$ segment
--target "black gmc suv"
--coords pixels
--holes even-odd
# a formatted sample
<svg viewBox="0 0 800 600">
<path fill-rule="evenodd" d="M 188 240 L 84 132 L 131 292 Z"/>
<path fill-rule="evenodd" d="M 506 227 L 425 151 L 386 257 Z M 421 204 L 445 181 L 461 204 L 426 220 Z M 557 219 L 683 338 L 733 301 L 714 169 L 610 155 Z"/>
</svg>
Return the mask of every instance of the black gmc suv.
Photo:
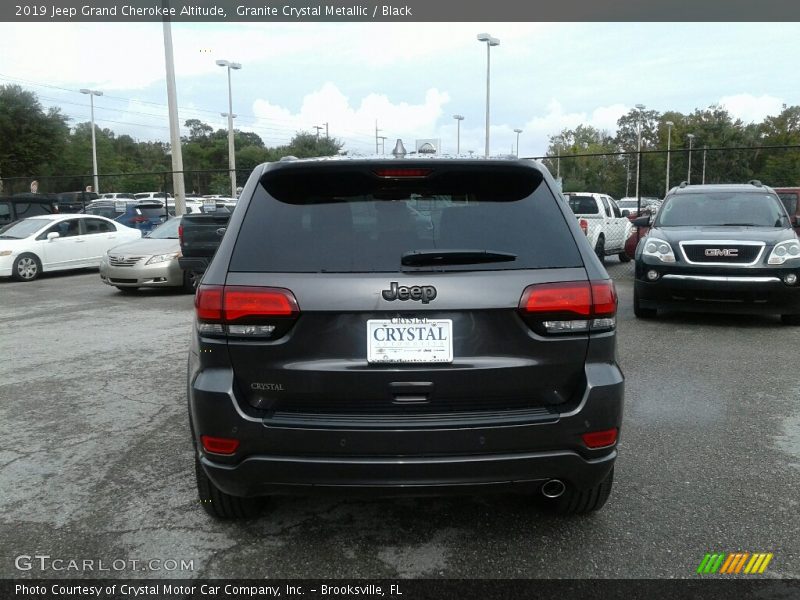
<svg viewBox="0 0 800 600">
<path fill-rule="evenodd" d="M 400 143 L 393 159 L 290 159 L 259 166 L 250 177 L 196 296 L 196 318 L 189 359 L 188 386 L 190 421 L 196 449 L 196 477 L 201 504 L 213 517 L 228 518 L 254 515 L 260 496 L 335 488 L 393 494 L 510 488 L 531 492 L 560 513 L 581 513 L 599 509 L 610 495 L 623 405 L 623 375 L 616 361 L 616 291 L 546 169 L 530 161 L 405 158 Z"/>
<path fill-rule="evenodd" d="M 786 324 L 800 325 L 800 242 L 792 227 L 797 224 L 795 216 L 790 218 L 775 191 L 754 180 L 748 184 L 726 185 L 682 185 L 669 192 L 647 236 L 640 240 L 635 255 L 634 313 L 641 318 L 656 317 L 658 309 L 760 314 L 779 314 Z M 636 226 L 649 226 L 649 216 L 633 221 Z"/>
</svg>

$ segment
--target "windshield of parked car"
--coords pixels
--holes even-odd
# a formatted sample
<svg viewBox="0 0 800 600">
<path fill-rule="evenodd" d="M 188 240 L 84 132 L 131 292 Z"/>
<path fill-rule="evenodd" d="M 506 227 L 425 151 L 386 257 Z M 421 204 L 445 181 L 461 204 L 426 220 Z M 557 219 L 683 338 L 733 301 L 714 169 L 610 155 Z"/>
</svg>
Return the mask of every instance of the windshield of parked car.
<svg viewBox="0 0 800 600">
<path fill-rule="evenodd" d="M 51 222 L 52 221 L 41 219 L 26 219 L 10 225 L 8 228 L 4 229 L 0 235 L 0 239 L 21 239 L 26 238 L 40 230 L 42 227 Z"/>
<path fill-rule="evenodd" d="M 702 192 L 678 194 L 667 199 L 659 212 L 655 226 L 660 227 L 701 226 L 743 226 L 766 227 L 788 227 L 788 219 L 783 206 L 777 196 L 771 193 L 759 192 Z"/>
<path fill-rule="evenodd" d="M 569 195 L 567 198 L 568 202 L 573 213 L 582 215 L 589 214 L 598 214 L 599 212 L 598 204 L 592 196 Z"/>
<path fill-rule="evenodd" d="M 290 172 L 277 172 L 259 186 L 249 205 L 233 251 L 230 270 L 245 272 L 370 272 L 488 270 L 579 267 L 583 261 L 556 199 L 537 170 L 500 168 L 488 169 L 450 167 L 428 181 L 419 177 L 401 181 L 383 181 L 364 171 L 295 169 Z"/>
<path fill-rule="evenodd" d="M 172 218 L 167 221 L 153 230 L 148 234 L 145 237 L 153 239 L 179 239 L 178 230 L 181 220 L 180 218 Z"/>
</svg>

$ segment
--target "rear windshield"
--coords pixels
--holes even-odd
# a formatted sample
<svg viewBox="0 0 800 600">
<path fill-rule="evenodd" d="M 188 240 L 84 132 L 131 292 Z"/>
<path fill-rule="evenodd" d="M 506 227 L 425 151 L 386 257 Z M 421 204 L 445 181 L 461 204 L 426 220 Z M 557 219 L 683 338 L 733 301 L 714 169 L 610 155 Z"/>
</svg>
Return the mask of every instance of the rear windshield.
<svg viewBox="0 0 800 600">
<path fill-rule="evenodd" d="M 777 196 L 771 193 L 747 192 L 710 192 L 706 193 L 690 193 L 675 195 L 667 199 L 659 212 L 655 225 L 663 227 L 690 226 L 745 226 L 768 227 L 788 227 L 788 220 L 785 210 Z"/>
<path fill-rule="evenodd" d="M 84 213 L 101 216 L 111 219 L 117 218 L 121 214 L 116 211 L 114 206 L 87 206 Z"/>
<path fill-rule="evenodd" d="M 242 224 L 231 259 L 230 270 L 246 272 L 370 272 L 492 270 L 574 267 L 582 265 L 581 257 L 557 201 L 536 170 L 524 168 L 452 168 L 423 179 L 387 181 L 374 176 L 371 171 L 280 169 L 267 174 L 253 196 Z M 401 263 L 404 254 L 429 250 L 452 252 L 440 264 Z M 474 261 L 461 255 L 462 261 L 453 260 L 453 251 L 485 252 L 505 255 L 505 259 Z"/>
<path fill-rule="evenodd" d="M 165 209 L 160 206 L 155 207 L 137 207 L 135 210 L 136 213 L 144 216 L 151 220 L 157 220 L 160 218 L 165 216 Z"/>
<path fill-rule="evenodd" d="M 582 196 L 570 195 L 566 197 L 570 206 L 574 214 L 598 214 L 599 212 L 598 204 L 593 196 Z"/>
<path fill-rule="evenodd" d="M 789 215 L 793 215 L 797 214 L 798 196 L 797 192 L 787 192 L 785 193 L 778 193 L 778 195 L 785 207 Z"/>
</svg>

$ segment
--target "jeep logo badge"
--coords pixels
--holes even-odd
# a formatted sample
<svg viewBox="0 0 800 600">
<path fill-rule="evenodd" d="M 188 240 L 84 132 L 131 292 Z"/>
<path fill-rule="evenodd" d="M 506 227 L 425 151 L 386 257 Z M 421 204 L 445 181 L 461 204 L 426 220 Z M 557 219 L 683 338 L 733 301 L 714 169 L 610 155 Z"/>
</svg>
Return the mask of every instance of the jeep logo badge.
<svg viewBox="0 0 800 600">
<path fill-rule="evenodd" d="M 390 301 L 398 300 L 405 301 L 410 300 L 421 301 L 424 305 L 436 298 L 437 294 L 436 288 L 432 286 L 414 286 L 410 287 L 404 286 L 399 286 L 397 282 L 391 282 L 388 290 L 382 290 L 382 296 L 385 300 Z"/>
<path fill-rule="evenodd" d="M 738 257 L 738 249 L 734 248 L 725 249 L 719 248 L 710 248 L 705 250 L 705 256 L 712 257 Z"/>
</svg>

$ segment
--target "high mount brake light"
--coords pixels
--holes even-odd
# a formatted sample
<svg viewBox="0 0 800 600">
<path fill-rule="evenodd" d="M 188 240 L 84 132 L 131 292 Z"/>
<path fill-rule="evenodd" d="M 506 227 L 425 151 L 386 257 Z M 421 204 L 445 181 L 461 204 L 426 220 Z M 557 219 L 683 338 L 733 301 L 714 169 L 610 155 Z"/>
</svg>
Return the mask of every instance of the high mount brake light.
<svg viewBox="0 0 800 600">
<path fill-rule="evenodd" d="M 376 176 L 386 178 L 423 178 L 429 176 L 433 171 L 432 169 L 420 168 L 379 168 L 374 171 Z"/>
</svg>

